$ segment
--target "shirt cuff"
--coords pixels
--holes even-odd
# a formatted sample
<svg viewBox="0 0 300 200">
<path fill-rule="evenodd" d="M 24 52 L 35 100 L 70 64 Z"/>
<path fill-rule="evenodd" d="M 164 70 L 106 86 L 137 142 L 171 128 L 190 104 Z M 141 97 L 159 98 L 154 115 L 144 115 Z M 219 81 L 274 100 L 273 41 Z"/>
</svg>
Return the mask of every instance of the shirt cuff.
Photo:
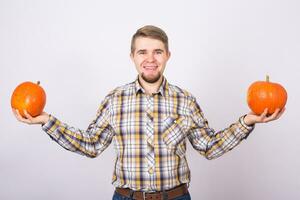
<svg viewBox="0 0 300 200">
<path fill-rule="evenodd" d="M 52 137 L 52 138 L 57 140 L 59 138 L 59 134 L 58 136 L 56 129 L 57 131 L 57 129 L 61 123 L 59 120 L 54 117 L 55 116 L 50 115 L 50 117 L 48 121 L 48 122 L 43 125 L 42 126 L 42 130 L 46 132 L 48 135 Z"/>
<path fill-rule="evenodd" d="M 240 127 L 243 131 L 245 135 L 244 134 L 244 139 L 248 139 L 247 138 L 249 135 L 253 130 L 255 126 L 256 125 L 252 125 L 250 126 L 245 123 L 244 119 L 246 115 L 243 116 L 239 118 Z"/>
<path fill-rule="evenodd" d="M 240 118 L 240 122 L 246 129 L 251 130 L 254 128 L 254 125 L 250 125 L 250 126 L 245 123 L 244 118 L 247 116 L 245 115 L 241 117 Z"/>
</svg>

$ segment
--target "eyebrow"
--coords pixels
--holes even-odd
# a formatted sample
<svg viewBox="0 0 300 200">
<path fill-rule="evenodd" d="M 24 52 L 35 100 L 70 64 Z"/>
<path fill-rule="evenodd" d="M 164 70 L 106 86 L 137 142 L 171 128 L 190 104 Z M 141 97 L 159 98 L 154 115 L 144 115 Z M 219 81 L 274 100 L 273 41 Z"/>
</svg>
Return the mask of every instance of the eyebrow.
<svg viewBox="0 0 300 200">
<path fill-rule="evenodd" d="M 141 49 L 137 51 L 137 53 L 142 52 L 146 52 L 148 50 L 144 49 Z M 164 50 L 162 49 L 154 49 L 155 52 L 164 52 Z"/>
<path fill-rule="evenodd" d="M 146 49 L 141 49 L 136 52 L 136 53 L 145 52 L 146 52 Z"/>
<path fill-rule="evenodd" d="M 164 52 L 164 50 L 162 49 L 156 49 L 153 51 L 160 52 Z"/>
</svg>

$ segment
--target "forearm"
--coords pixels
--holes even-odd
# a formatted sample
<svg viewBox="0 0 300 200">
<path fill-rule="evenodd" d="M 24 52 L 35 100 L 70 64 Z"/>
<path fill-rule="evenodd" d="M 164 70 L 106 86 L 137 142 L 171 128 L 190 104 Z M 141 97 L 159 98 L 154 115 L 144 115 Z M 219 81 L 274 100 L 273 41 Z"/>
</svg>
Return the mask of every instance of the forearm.
<svg viewBox="0 0 300 200">
<path fill-rule="evenodd" d="M 191 134 L 190 138 L 189 138 L 194 148 L 200 152 L 204 156 L 209 160 L 217 158 L 236 147 L 240 142 L 248 136 L 253 129 L 253 127 L 246 126 L 243 121 L 243 117 L 241 117 L 238 122 L 232 124 L 227 128 L 221 131 L 217 132 L 210 128 L 209 128 L 207 124 L 202 128 L 195 132 Z"/>
<path fill-rule="evenodd" d="M 71 127 L 63 123 L 54 117 L 50 115 L 48 122 L 43 125 L 42 128 L 51 138 L 64 148 L 70 151 L 93 158 L 100 154 L 108 145 L 104 140 L 99 139 L 100 136 L 98 131 L 94 130 L 90 130 L 90 132 L 85 131 Z M 104 134 L 106 133 L 101 133 Z"/>
</svg>

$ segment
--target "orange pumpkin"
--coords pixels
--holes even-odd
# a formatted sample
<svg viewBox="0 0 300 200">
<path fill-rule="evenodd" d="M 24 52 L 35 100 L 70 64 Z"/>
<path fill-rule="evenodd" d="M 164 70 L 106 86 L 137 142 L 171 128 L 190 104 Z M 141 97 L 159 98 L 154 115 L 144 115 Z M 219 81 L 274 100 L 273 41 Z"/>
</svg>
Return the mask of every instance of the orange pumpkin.
<svg viewBox="0 0 300 200">
<path fill-rule="evenodd" d="M 23 110 L 26 110 L 30 115 L 34 117 L 40 115 L 42 112 L 46 103 L 46 94 L 43 88 L 39 85 L 40 83 L 41 82 L 37 82 L 37 84 L 30 82 L 24 82 L 17 86 L 13 92 L 12 96 L 11 97 L 11 107 L 15 109 L 18 109 L 20 114 L 24 117 L 25 117 Z"/>
<path fill-rule="evenodd" d="M 287 101 L 287 93 L 284 87 L 277 83 L 273 83 L 269 81 L 269 76 L 267 76 L 265 81 L 258 81 L 251 84 L 248 90 L 247 97 L 247 101 L 250 108 L 254 113 L 259 115 L 263 112 L 265 108 L 268 108 L 268 115 L 274 113 L 277 108 L 282 109 L 285 105 Z"/>
</svg>

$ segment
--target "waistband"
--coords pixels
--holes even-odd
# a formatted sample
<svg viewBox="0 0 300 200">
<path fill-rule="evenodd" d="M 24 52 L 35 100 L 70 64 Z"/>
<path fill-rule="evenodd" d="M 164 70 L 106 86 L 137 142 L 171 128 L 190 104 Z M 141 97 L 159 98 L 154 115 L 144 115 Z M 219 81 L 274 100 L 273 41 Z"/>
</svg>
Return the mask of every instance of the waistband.
<svg viewBox="0 0 300 200">
<path fill-rule="evenodd" d="M 182 185 L 166 191 L 152 192 L 147 192 L 135 191 L 128 188 L 116 188 L 115 192 L 116 191 L 119 194 L 123 196 L 130 197 L 136 200 L 166 200 L 173 199 L 179 197 L 188 193 L 188 189 L 187 184 L 182 184 Z"/>
</svg>

